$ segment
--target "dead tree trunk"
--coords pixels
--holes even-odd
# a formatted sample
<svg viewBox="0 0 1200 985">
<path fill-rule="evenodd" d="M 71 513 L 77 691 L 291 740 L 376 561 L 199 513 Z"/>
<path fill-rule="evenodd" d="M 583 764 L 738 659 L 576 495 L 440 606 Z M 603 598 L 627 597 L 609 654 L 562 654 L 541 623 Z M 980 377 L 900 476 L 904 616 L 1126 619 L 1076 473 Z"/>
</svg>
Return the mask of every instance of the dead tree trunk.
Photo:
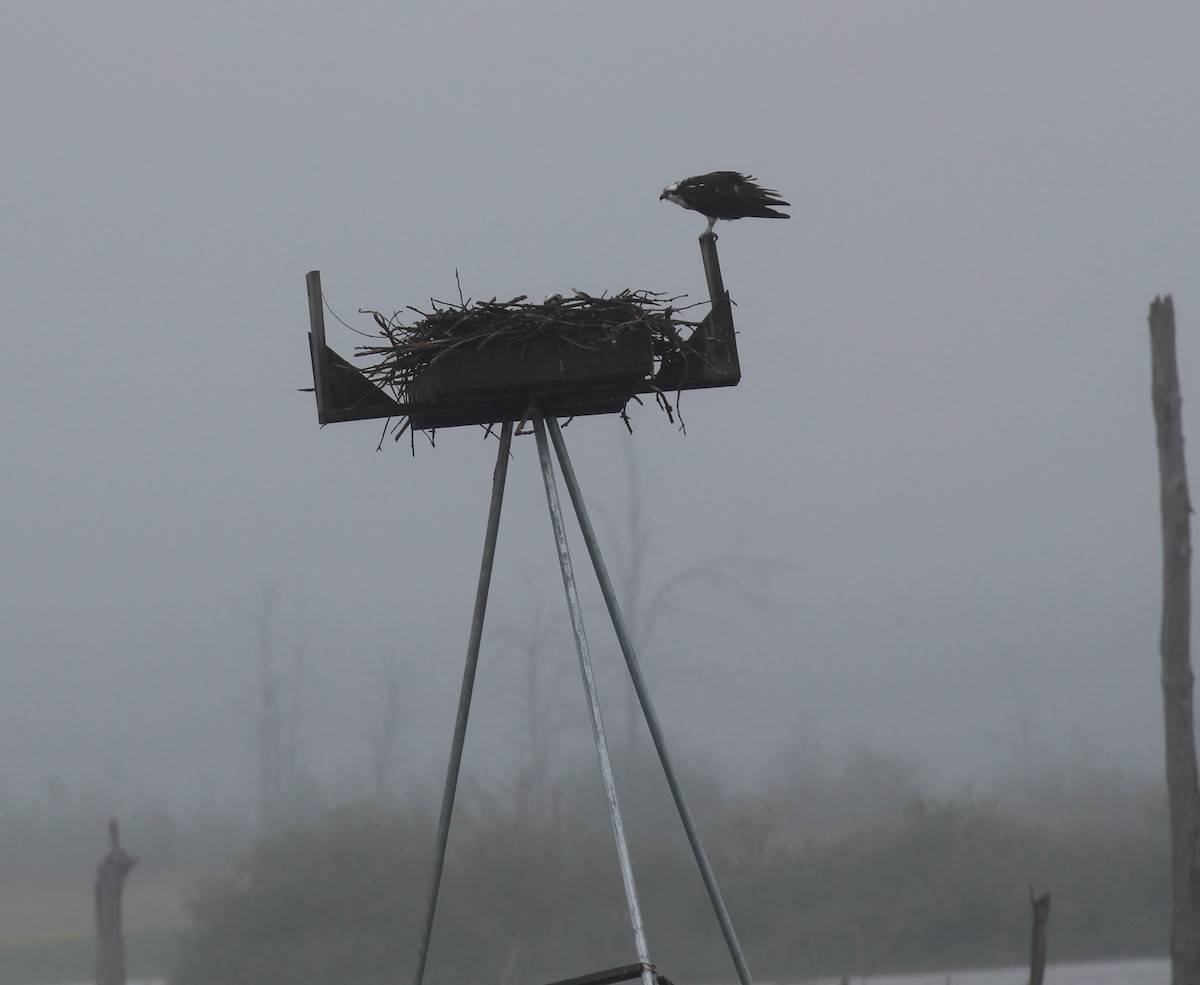
<svg viewBox="0 0 1200 985">
<path fill-rule="evenodd" d="M 1200 785 L 1198 781 L 1193 712 L 1193 674 L 1190 661 L 1190 508 L 1181 425 L 1181 398 L 1175 347 L 1175 325 L 1172 298 L 1154 300 L 1149 315 L 1152 361 L 1152 395 L 1157 434 L 1163 543 L 1163 603 L 1160 643 L 1171 847 L 1172 915 L 1171 937 L 1172 985 L 1197 985 L 1200 981 Z"/>
<path fill-rule="evenodd" d="M 138 860 L 128 854 L 120 847 L 118 822 L 114 819 L 109 823 L 110 851 L 98 867 L 95 886 L 96 941 L 95 964 L 95 985 L 126 985 L 124 944 L 122 922 L 122 898 L 125 879 Z"/>
<path fill-rule="evenodd" d="M 1030 896 L 1032 911 L 1031 952 L 1029 985 L 1043 985 L 1047 953 L 1047 924 L 1050 908 L 1050 893 L 1035 897 L 1031 885 Z"/>
</svg>

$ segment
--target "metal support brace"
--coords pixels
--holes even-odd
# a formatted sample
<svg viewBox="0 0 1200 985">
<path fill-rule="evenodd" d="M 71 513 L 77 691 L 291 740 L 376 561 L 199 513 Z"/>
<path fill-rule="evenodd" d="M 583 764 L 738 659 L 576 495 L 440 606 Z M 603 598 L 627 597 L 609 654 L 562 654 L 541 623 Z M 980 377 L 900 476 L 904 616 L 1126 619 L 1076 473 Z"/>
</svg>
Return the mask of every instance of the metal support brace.
<svg viewBox="0 0 1200 985">
<path fill-rule="evenodd" d="M 590 520 L 582 494 L 557 422 L 554 418 L 547 418 L 545 424 L 559 461 L 560 468 L 576 513 L 612 622 L 655 747 L 689 842 L 740 980 L 741 985 L 752 985 L 750 973 L 715 878 L 667 752 L 664 735 L 650 698 L 640 666 Z M 543 440 L 539 429 L 539 443 Z"/>
<path fill-rule="evenodd" d="M 590 712 L 591 721 L 619 862 L 643 985 L 655 985 L 653 968 L 649 962 L 648 951 L 629 853 L 625 837 L 600 710 L 599 699 L 594 678 L 578 594 L 571 563 L 561 505 L 558 495 L 546 433 L 547 425 L 553 425 L 555 434 L 559 431 L 553 418 L 547 420 L 539 413 L 535 415 L 535 432 L 545 488 L 570 617 Z"/>
<path fill-rule="evenodd" d="M 649 961 L 647 944 L 603 726 L 600 708 L 547 437 L 554 447 L 616 634 L 663 770 L 739 978 L 741 985 L 754 985 L 710 865 L 668 755 L 661 726 L 654 709 L 557 421 L 538 414 L 534 418 L 538 452 L 565 590 L 621 872 L 639 964 L 618 970 L 632 978 L 640 967 L 641 985 L 656 985 L 654 967 Z M 502 427 L 478 586 L 448 770 L 442 799 L 424 921 L 413 984 L 422 985 L 427 959 L 461 763 L 493 565 L 513 429 L 511 421 Z"/>
<path fill-rule="evenodd" d="M 480 647 L 494 559 L 513 430 L 511 421 L 502 425 L 482 560 L 450 758 L 445 784 L 436 838 L 433 865 L 427 896 L 423 930 L 418 953 L 413 985 L 422 985 L 443 869 L 451 817 L 453 810 Z"/>
</svg>

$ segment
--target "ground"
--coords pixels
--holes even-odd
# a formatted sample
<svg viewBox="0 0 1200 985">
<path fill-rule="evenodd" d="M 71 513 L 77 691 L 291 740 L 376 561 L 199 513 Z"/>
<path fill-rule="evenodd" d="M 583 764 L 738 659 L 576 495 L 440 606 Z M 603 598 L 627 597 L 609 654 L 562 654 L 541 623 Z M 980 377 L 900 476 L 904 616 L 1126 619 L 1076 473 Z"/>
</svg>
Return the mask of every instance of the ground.
<svg viewBox="0 0 1200 985">
<path fill-rule="evenodd" d="M 93 933 L 93 873 L 89 872 L 74 878 L 6 881 L 0 895 L 0 943 L 12 943 L 26 939 L 42 939 Z M 130 932 L 168 927 L 181 927 L 187 922 L 186 900 L 195 879 L 192 875 L 180 873 L 142 873 L 136 867 L 126 882 L 124 898 L 125 929 Z"/>
</svg>

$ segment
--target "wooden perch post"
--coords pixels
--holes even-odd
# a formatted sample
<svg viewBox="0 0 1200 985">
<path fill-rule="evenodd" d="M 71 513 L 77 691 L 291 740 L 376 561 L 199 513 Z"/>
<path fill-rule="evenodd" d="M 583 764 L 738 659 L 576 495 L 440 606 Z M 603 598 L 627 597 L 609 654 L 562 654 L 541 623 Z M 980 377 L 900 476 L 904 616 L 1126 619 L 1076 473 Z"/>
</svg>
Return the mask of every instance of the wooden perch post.
<svg viewBox="0 0 1200 985">
<path fill-rule="evenodd" d="M 1152 363 L 1152 395 L 1157 434 L 1163 549 L 1163 601 L 1160 644 L 1171 846 L 1172 915 L 1171 936 L 1172 985 L 1196 985 L 1200 980 L 1200 786 L 1198 782 L 1193 713 L 1193 675 L 1190 659 L 1190 507 L 1181 421 L 1181 396 L 1175 346 L 1175 321 L 1171 296 L 1153 301 L 1149 317 Z"/>
<path fill-rule="evenodd" d="M 1047 951 L 1047 924 L 1050 908 L 1050 893 L 1035 897 L 1030 885 L 1030 898 L 1032 909 L 1031 953 L 1029 985 L 1043 985 Z"/>
<path fill-rule="evenodd" d="M 125 985 L 126 980 L 122 917 L 122 900 L 124 881 L 138 860 L 121 849 L 117 822 L 115 818 L 109 822 L 110 850 L 98 867 L 95 885 L 96 940 L 95 963 L 95 985 Z"/>
</svg>

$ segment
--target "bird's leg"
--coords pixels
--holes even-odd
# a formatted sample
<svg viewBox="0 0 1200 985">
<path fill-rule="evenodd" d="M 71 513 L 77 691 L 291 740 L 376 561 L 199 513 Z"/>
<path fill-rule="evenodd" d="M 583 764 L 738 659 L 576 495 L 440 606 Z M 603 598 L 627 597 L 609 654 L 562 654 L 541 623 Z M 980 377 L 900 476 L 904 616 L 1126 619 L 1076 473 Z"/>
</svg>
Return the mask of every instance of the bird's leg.
<svg viewBox="0 0 1200 985">
<path fill-rule="evenodd" d="M 707 226 L 706 231 L 706 235 L 714 235 L 714 230 L 715 222 L 717 221 L 715 217 L 709 217 Z"/>
</svg>

